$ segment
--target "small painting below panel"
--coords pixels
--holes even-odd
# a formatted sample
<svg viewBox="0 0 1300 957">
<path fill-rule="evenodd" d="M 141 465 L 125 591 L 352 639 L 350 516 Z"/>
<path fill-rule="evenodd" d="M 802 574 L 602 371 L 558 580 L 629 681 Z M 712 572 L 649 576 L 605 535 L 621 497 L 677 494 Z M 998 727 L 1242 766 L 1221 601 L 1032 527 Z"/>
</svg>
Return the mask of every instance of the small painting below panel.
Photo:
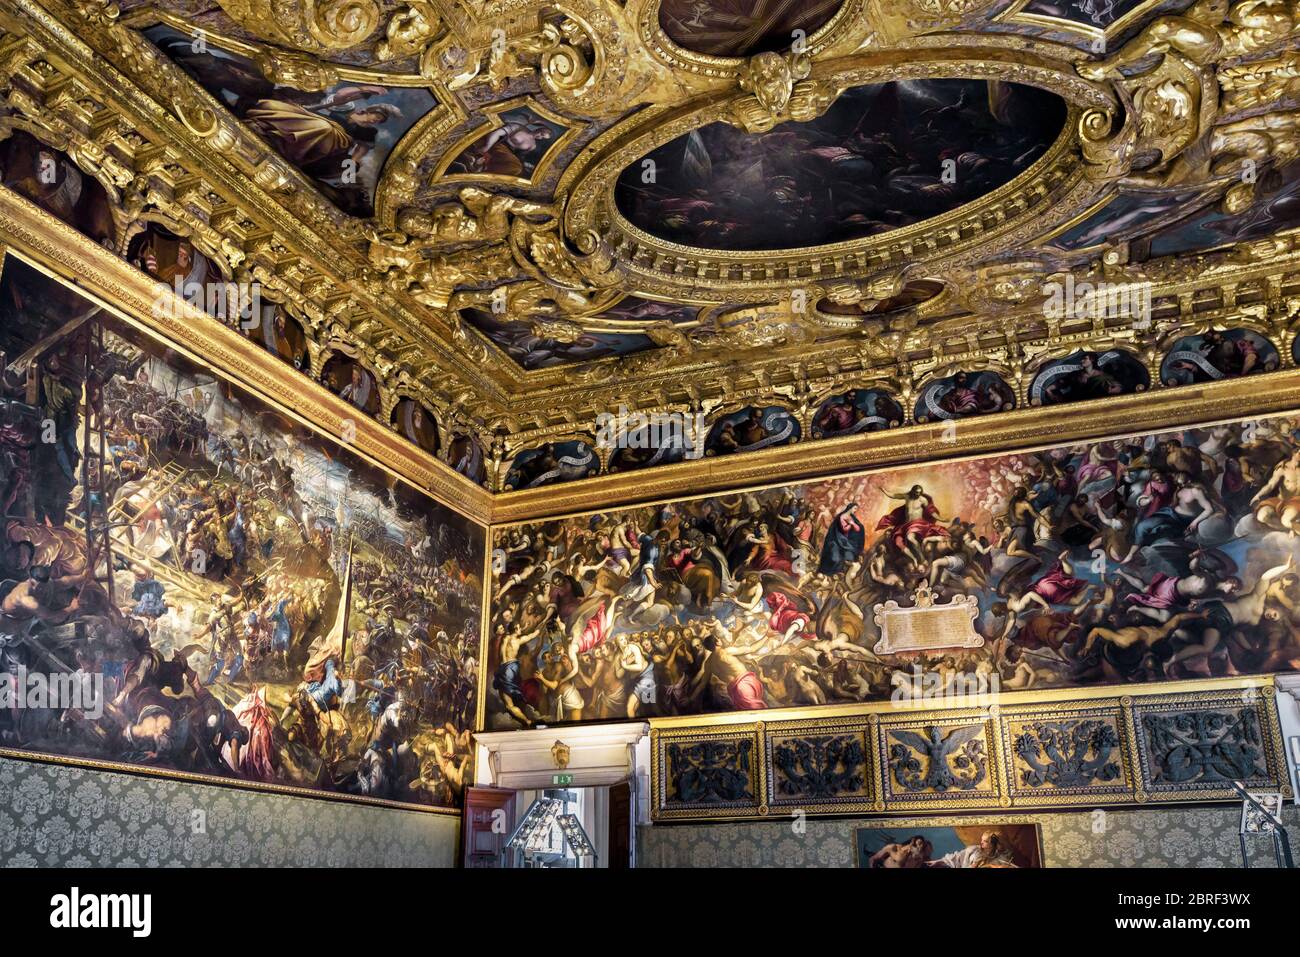
<svg viewBox="0 0 1300 957">
<path fill-rule="evenodd" d="M 855 839 L 858 866 L 862 868 L 918 869 L 923 868 L 1043 868 L 1043 858 L 1040 826 L 1026 818 L 973 817 L 969 818 L 928 818 L 872 822 L 856 830 Z"/>
</svg>

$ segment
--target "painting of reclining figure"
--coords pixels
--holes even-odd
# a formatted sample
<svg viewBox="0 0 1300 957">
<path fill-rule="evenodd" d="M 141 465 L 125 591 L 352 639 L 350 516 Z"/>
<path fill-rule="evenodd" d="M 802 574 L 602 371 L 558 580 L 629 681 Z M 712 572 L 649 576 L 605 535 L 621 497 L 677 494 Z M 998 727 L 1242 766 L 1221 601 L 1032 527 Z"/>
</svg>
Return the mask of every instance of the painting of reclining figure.
<svg viewBox="0 0 1300 957">
<path fill-rule="evenodd" d="M 0 278 L 0 497 L 4 522 L 0 553 L 0 689 L 9 699 L 0 711 L 0 747 L 146 768 L 431 806 L 455 805 L 470 761 L 468 733 L 476 708 L 483 530 L 147 337 L 22 261 L 9 257 Z"/>
<path fill-rule="evenodd" d="M 1027 823 L 1000 823 L 976 820 L 972 824 L 953 819 L 951 825 L 930 827 L 881 821 L 855 830 L 858 867 L 876 869 L 955 868 L 1042 868 L 1041 832 L 1038 825 Z"/>
<path fill-rule="evenodd" d="M 514 526 L 495 530 L 489 657 L 488 725 L 494 727 L 931 697 L 935 695 L 1115 684 L 1289 671 L 1300 667 L 1300 570 L 1300 417 L 1286 416 L 868 474 Z"/>
</svg>

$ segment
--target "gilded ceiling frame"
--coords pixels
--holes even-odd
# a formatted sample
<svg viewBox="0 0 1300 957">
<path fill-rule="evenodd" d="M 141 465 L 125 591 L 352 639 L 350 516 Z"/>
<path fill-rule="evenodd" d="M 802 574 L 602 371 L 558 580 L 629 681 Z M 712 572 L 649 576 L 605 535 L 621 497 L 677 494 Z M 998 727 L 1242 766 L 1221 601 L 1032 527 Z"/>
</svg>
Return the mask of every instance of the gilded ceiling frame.
<svg viewBox="0 0 1300 957">
<path fill-rule="evenodd" d="M 178 296 L 163 285 L 7 189 L 0 189 L 0 253 L 16 254 L 43 271 L 72 284 L 96 302 L 173 349 L 255 395 L 286 416 L 351 450 L 365 461 L 402 480 L 483 527 L 491 524 L 491 495 L 377 420 L 366 416 L 344 400 L 288 367 L 279 359 Z M 155 308 L 163 296 L 172 308 Z"/>
<path fill-rule="evenodd" d="M 913 425 L 848 437 L 811 440 L 749 454 L 704 458 L 642 471 L 623 472 L 525 491 L 493 494 L 455 473 L 444 462 L 416 447 L 377 420 L 358 415 L 351 405 L 291 369 L 249 340 L 179 299 L 175 319 L 152 315 L 161 284 L 9 190 L 0 189 L 0 242 L 46 270 L 73 282 L 134 321 L 335 440 L 344 435 L 344 421 L 355 421 L 358 454 L 430 494 L 433 498 L 483 525 L 497 526 L 744 489 L 776 486 L 838 475 L 999 453 L 1013 453 L 1117 435 L 1132 435 L 1300 411 L 1300 371 L 1289 358 L 1295 330 L 1263 322 L 1237 309 L 1232 322 L 1212 313 L 1162 333 L 1162 338 L 1193 334 L 1208 327 L 1245 326 L 1267 335 L 1283 355 L 1284 369 L 1273 373 L 1201 385 L 1182 386 L 1076 404 L 1018 408 L 1015 412 L 957 420 L 955 430 L 939 424 Z M 840 386 L 891 388 L 888 380 L 850 377 L 816 391 L 817 398 Z M 1053 353 L 1066 354 L 1091 339 L 1058 338 Z M 591 440 L 591 433 L 572 429 L 554 437 Z M 1033 357 L 1035 369 L 1046 353 Z"/>
<path fill-rule="evenodd" d="M 787 405 L 806 426 L 815 398 L 833 388 L 878 385 L 904 403 L 942 368 L 1002 366 L 1015 373 L 1013 387 L 1022 400 L 1033 367 L 1076 348 L 1123 344 L 1154 368 L 1156 339 L 1204 321 L 1267 323 L 1288 370 L 1297 237 L 1283 235 L 1173 261 L 1129 265 L 1124 250 L 1028 251 L 1020 282 L 1086 269 L 1088 277 L 1155 282 L 1157 315 L 1153 332 L 1054 322 L 1013 298 L 969 300 L 978 290 L 1016 284 L 981 260 L 1006 245 L 1031 246 L 1062 226 L 1024 215 L 988 243 L 930 248 L 918 239 L 906 258 L 959 279 L 940 299 L 887 317 L 865 313 L 860 324 L 814 309 L 810 321 L 791 315 L 780 295 L 792 285 L 787 274 L 771 281 L 765 305 L 727 304 L 717 312 L 732 318 L 753 309 L 759 321 L 734 323 L 706 342 L 691 325 L 655 330 L 657 348 L 627 358 L 525 372 L 461 322 L 453 309 L 428 306 L 408 293 L 402 270 L 368 261 L 358 221 L 346 221 L 263 149 L 249 153 L 250 139 L 212 108 L 185 124 L 167 108 L 172 95 L 195 84 L 128 27 L 148 11 L 121 16 L 97 0 L 4 0 L 0 20 L 13 31 L 3 40 L 5 78 L 22 73 L 10 105 L 121 200 L 113 215 L 167 216 L 235 272 L 258 278 L 308 334 L 313 374 L 329 347 L 346 344 L 375 368 L 388 411 L 399 396 L 418 398 L 431 410 L 444 437 L 465 430 L 484 445 L 497 471 L 519 451 L 561 435 L 586 435 L 597 415 L 625 403 L 637 409 L 715 413 L 747 401 Z M 527 76 L 561 112 L 612 93 L 620 111 L 645 105 L 592 143 L 593 149 L 616 148 L 625 127 L 729 104 L 731 119 L 762 128 L 783 114 L 765 115 L 752 77 L 753 58 L 707 58 L 675 47 L 658 26 L 657 1 L 564 0 L 545 16 L 541 2 L 520 0 L 497 12 L 509 39 L 509 57 L 491 63 L 486 24 L 470 22 L 456 2 L 433 3 L 450 32 L 431 41 L 426 54 L 460 45 L 484 61 L 459 74 L 410 74 L 338 66 L 337 75 L 428 87 L 451 109 L 466 84 Z M 808 77 L 790 82 L 793 101 L 810 110 L 858 66 L 884 76 L 931 61 L 983 64 L 984 73 L 951 67 L 958 75 L 1010 76 L 1015 60 L 1075 92 L 1082 113 L 1074 126 L 1084 161 L 1074 192 L 1053 203 L 1069 225 L 1114 191 L 1134 129 L 1107 125 L 1107 108 L 1086 101 L 1128 96 L 1170 75 L 1203 82 L 1207 107 L 1220 52 L 1200 54 L 1199 73 L 1171 54 L 1150 73 L 1116 80 L 1081 47 L 1024 32 L 976 33 L 970 25 L 992 2 L 853 0 L 807 40 Z M 870 298 L 905 275 L 877 262 L 826 264 L 808 257 L 819 282 L 841 270 Z M 377 220 L 392 222 L 419 185 L 407 164 L 389 162 L 380 192 L 393 197 Z M 324 82 L 311 55 L 281 50 L 275 55 L 283 76 Z M 720 294 L 685 296 L 680 283 L 667 282 L 666 291 L 640 290 L 647 298 L 717 304 Z M 1230 23 L 1199 25 L 1234 47 L 1257 43 L 1258 34 L 1238 35 Z M 1156 144 L 1172 159 L 1199 127 Z M 1225 86 L 1224 114 L 1243 97 L 1239 76 Z M 1114 62 L 1136 62 L 1141 44 L 1131 39 Z M 1240 309 L 1235 289 L 1263 288 L 1264 293 Z M 592 62 L 581 61 L 580 36 L 594 44 Z M 1219 197 L 1199 181 L 1187 185 L 1214 203 Z M 959 211 L 976 216 L 995 193 Z M 1028 199 L 1023 188 L 1012 210 L 1019 217 Z M 939 316 L 948 303 L 971 314 Z M 563 182 L 576 186 L 580 168 L 573 167 Z M 808 439 L 791 448 L 812 456 Z M 1157 9 L 1154 0 L 1127 17 Z M 580 310 L 579 323 L 601 323 Z"/>
<path fill-rule="evenodd" d="M 485 107 L 481 112 L 487 122 L 478 124 L 444 150 L 435 167 L 429 185 L 436 186 L 470 183 L 491 184 L 529 188 L 537 186 L 545 177 L 564 148 L 581 132 L 581 128 L 570 119 L 552 111 L 530 94 L 524 94 Z M 504 174 L 472 173 L 447 173 L 448 168 L 468 148 L 503 125 L 501 114 L 524 107 L 563 128 L 565 132 L 548 146 L 531 176 L 527 178 L 509 176 Z"/>
</svg>

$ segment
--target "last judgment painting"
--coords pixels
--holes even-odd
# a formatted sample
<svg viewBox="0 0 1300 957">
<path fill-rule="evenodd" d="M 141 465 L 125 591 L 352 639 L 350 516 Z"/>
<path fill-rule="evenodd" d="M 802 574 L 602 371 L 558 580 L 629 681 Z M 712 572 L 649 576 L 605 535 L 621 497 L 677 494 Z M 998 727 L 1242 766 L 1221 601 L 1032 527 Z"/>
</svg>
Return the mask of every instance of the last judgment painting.
<svg viewBox="0 0 1300 957">
<path fill-rule="evenodd" d="M 870 701 L 923 699 L 932 692 L 1024 690 L 1280 672 L 1300 668 L 1300 417 L 1286 416 L 861 475 L 514 526 L 494 533 L 488 724 L 494 728 Z"/>
<path fill-rule="evenodd" d="M 0 490 L 4 523 L 0 554 L 0 686 L 26 705 L 0 708 L 0 744 L 3 748 L 425 806 L 454 806 L 469 778 L 471 729 L 476 710 L 483 530 L 152 340 L 48 276 L 10 256 L 0 278 Z M 73 704 L 32 695 L 32 682 L 38 678 L 85 690 Z"/>
</svg>

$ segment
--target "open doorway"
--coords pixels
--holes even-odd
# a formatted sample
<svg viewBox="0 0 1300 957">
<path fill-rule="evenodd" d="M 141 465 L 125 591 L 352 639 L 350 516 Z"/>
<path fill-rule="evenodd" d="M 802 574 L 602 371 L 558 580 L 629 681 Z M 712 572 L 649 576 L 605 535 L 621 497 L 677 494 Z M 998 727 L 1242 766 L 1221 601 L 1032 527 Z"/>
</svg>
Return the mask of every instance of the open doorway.
<svg viewBox="0 0 1300 957">
<path fill-rule="evenodd" d="M 483 787 L 467 788 L 465 813 L 464 866 L 475 868 L 591 868 L 624 869 L 633 866 L 633 801 L 630 781 L 610 785 L 535 789 L 511 789 Z"/>
</svg>

